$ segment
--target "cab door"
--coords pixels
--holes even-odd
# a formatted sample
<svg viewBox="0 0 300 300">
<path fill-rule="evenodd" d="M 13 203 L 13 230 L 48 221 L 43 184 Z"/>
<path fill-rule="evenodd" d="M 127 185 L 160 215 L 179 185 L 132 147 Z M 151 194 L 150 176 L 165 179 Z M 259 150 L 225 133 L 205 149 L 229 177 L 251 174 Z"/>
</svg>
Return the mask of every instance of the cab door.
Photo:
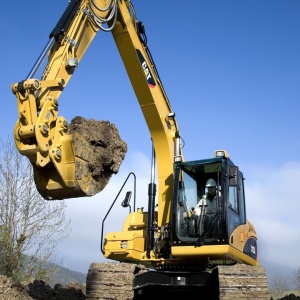
<svg viewBox="0 0 300 300">
<path fill-rule="evenodd" d="M 245 202 L 244 191 L 244 187 L 243 174 L 239 170 L 237 166 L 231 165 L 228 170 L 229 170 L 228 183 L 228 193 L 226 213 L 227 219 L 227 230 L 229 239 L 229 243 L 239 250 L 243 250 L 243 240 L 241 237 L 241 225 L 246 224 Z"/>
</svg>

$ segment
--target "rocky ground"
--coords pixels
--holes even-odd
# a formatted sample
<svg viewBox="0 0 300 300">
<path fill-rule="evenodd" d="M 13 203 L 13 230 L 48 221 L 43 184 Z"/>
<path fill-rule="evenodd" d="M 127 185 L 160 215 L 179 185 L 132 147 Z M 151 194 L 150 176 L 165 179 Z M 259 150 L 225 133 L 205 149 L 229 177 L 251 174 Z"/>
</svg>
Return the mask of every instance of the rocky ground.
<svg viewBox="0 0 300 300">
<path fill-rule="evenodd" d="M 25 284 L 16 284 L 6 277 L 0 275 L 0 300 L 85 300 L 85 285 L 81 285 L 77 283 L 72 283 L 64 286 L 57 284 L 52 288 L 44 282 L 39 280 L 35 280 L 29 283 Z M 277 300 L 300 300 L 300 297 L 293 294 L 291 294 Z"/>
<path fill-rule="evenodd" d="M 300 297 L 298 296 L 293 295 L 295 294 L 290 294 L 288 295 L 287 295 L 282 298 L 278 299 L 279 300 L 296 300 L 300 299 Z M 272 298 L 270 299 L 272 300 Z"/>
<path fill-rule="evenodd" d="M 64 300 L 85 300 L 85 286 L 77 283 L 72 283 L 68 285 L 64 286 L 57 284 L 52 288 L 44 282 L 39 280 L 35 280 L 26 284 L 18 284 L 14 283 L 6 277 L 0 275 L 0 300 Z"/>
</svg>

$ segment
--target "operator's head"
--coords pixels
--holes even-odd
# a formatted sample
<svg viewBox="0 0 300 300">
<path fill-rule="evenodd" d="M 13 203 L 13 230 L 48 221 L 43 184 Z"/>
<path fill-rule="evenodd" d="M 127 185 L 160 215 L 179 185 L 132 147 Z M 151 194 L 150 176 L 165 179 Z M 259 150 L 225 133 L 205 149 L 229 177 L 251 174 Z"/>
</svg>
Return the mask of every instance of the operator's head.
<svg viewBox="0 0 300 300">
<path fill-rule="evenodd" d="M 214 196 L 216 193 L 216 181 L 214 179 L 210 178 L 211 179 L 208 179 L 206 183 L 206 187 L 208 191 L 209 196 Z"/>
</svg>

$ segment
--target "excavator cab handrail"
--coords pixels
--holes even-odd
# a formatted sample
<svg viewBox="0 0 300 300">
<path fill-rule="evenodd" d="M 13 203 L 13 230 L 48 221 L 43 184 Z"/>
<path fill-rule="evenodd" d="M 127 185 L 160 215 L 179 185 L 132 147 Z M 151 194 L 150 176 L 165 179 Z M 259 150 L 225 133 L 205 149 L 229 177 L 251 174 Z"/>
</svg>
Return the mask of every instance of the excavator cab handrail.
<svg viewBox="0 0 300 300">
<path fill-rule="evenodd" d="M 104 237 L 103 239 L 104 233 L 104 223 L 106 219 L 111 211 L 111 210 L 115 204 L 127 182 L 131 175 L 134 179 L 133 183 L 134 185 L 133 191 L 134 201 L 133 211 L 135 212 L 136 204 L 136 175 L 132 172 L 130 172 L 124 182 L 117 195 L 111 205 L 102 221 L 101 238 L 100 237 L 101 242 L 100 249 L 103 254 L 105 253 L 104 249 L 103 248 L 103 243 Z M 128 191 L 126 194 L 126 198 L 128 193 Z M 126 206 L 121 205 L 124 207 Z M 123 200 L 122 204 L 124 202 Z"/>
</svg>

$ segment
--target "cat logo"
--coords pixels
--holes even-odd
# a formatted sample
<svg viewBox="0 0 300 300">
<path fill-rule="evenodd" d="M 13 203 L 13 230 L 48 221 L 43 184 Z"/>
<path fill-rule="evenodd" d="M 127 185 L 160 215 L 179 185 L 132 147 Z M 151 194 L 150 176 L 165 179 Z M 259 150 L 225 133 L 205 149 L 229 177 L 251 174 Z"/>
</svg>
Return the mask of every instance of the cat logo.
<svg viewBox="0 0 300 300">
<path fill-rule="evenodd" d="M 142 67 L 144 70 L 147 81 L 151 78 L 151 74 L 146 62 L 145 61 L 141 64 L 142 66 Z"/>
<path fill-rule="evenodd" d="M 139 58 L 141 65 L 144 71 L 147 82 L 149 86 L 150 87 L 152 88 L 156 86 L 154 79 L 148 66 L 141 52 L 137 48 L 137 54 Z"/>
</svg>

